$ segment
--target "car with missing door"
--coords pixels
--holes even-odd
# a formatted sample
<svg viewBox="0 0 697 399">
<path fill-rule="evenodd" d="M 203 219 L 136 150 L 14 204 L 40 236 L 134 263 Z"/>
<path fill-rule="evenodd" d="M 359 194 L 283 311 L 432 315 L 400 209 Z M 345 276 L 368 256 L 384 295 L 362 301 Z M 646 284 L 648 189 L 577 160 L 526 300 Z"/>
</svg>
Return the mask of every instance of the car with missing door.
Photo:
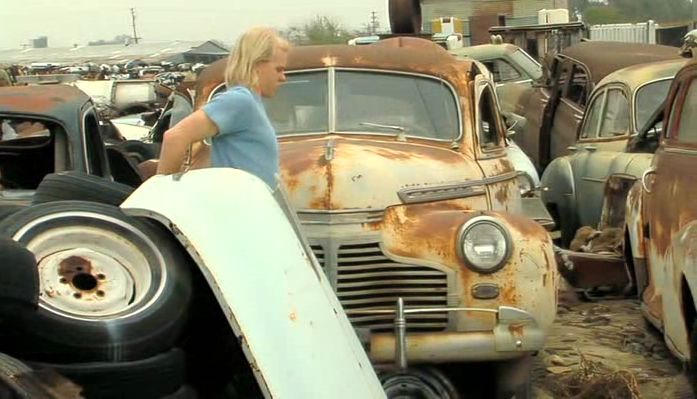
<svg viewBox="0 0 697 399">
<path fill-rule="evenodd" d="M 542 198 L 545 204 L 556 217 L 564 244 L 568 245 L 579 227 L 584 226 L 596 227 L 600 219 L 608 181 L 611 176 L 620 174 L 630 177 L 637 178 L 649 167 L 653 153 L 636 151 L 628 147 L 630 142 L 664 102 L 675 73 L 688 61 L 683 58 L 672 60 L 640 64 L 621 69 L 610 74 L 599 82 L 591 94 L 585 114 L 578 130 L 576 140 L 569 148 L 570 154 L 553 159 L 542 175 Z"/>
<path fill-rule="evenodd" d="M 486 362 L 492 366 L 493 383 L 474 384 L 490 394 L 494 388 L 501 395 L 529 396 L 529 371 L 531 355 L 542 348 L 556 312 L 557 273 L 550 236 L 541 225 L 527 216 L 519 188 L 520 173 L 516 172 L 506 154 L 505 126 L 500 115 L 494 85 L 481 62 L 457 60 L 434 42 L 401 36 L 364 46 L 310 46 L 290 49 L 286 81 L 274 98 L 265 100 L 267 112 L 278 134 L 282 183 L 314 252 L 354 327 L 364 339 L 371 361 L 378 366 L 398 364 L 386 371 L 393 384 L 387 395 L 394 398 L 413 389 L 436 385 L 453 398 L 462 388 L 473 389 L 471 381 L 452 373 L 458 365 Z M 224 62 L 217 62 L 201 73 L 196 94 L 196 109 L 225 88 L 223 81 Z M 403 311 L 396 305 L 403 300 Z"/>
<path fill-rule="evenodd" d="M 553 159 L 567 154 L 569 147 L 573 145 L 589 99 L 594 87 L 605 77 L 611 73 L 622 68 L 638 64 L 675 59 L 680 57 L 676 48 L 667 46 L 648 44 L 586 41 L 563 49 L 558 53 L 546 58 L 547 62 L 543 63 L 544 77 L 541 84 L 521 95 L 514 111 L 523 126 L 516 138 L 516 142 L 531 158 L 539 170 L 543 170 Z"/>
</svg>

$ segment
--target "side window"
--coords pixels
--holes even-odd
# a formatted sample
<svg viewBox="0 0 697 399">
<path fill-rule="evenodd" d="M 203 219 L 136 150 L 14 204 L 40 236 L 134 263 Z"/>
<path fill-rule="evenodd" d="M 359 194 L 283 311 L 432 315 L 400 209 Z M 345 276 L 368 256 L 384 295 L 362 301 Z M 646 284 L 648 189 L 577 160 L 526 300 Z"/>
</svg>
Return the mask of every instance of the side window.
<svg viewBox="0 0 697 399">
<path fill-rule="evenodd" d="M 496 106 L 492 90 L 490 86 L 486 86 L 483 91 L 480 98 L 478 108 L 480 120 L 479 121 L 479 144 L 481 148 L 485 150 L 495 148 L 500 145 L 501 138 L 499 134 Z"/>
<path fill-rule="evenodd" d="M 56 137 L 65 137 L 65 133 L 60 125 L 47 121 L 28 118 L 7 118 L 0 116 L 1 135 L 0 140 L 0 187 L 6 189 L 35 189 L 46 174 L 55 172 L 55 149 Z"/>
<path fill-rule="evenodd" d="M 586 71 L 579 64 L 574 64 L 572 68 L 571 80 L 568 89 L 564 95 L 565 98 L 581 107 L 585 107 L 587 96 L 588 77 Z"/>
<path fill-rule="evenodd" d="M 496 83 L 517 80 L 521 78 L 520 74 L 511 64 L 506 61 L 502 59 L 495 59 L 482 62 L 486 65 L 486 66 L 491 72 Z"/>
<path fill-rule="evenodd" d="M 686 94 L 684 100 L 680 106 L 680 111 L 679 120 L 677 128 L 677 141 L 681 143 L 697 144 L 697 115 L 694 111 L 697 106 L 697 85 L 695 80 L 692 80 Z"/>
<path fill-rule="evenodd" d="M 572 66 L 570 62 L 566 62 L 561 65 L 557 64 L 557 68 L 561 68 L 557 77 L 556 88 L 557 93 L 560 98 L 565 96 L 567 91 L 567 87 L 570 75 L 571 75 L 571 66 Z"/>
<path fill-rule="evenodd" d="M 598 134 L 599 124 L 601 119 L 600 118 L 605 103 L 607 91 L 603 90 L 603 92 L 595 97 L 586 113 L 586 117 L 582 128 L 580 138 L 585 139 L 589 139 L 596 138 Z"/>
<path fill-rule="evenodd" d="M 605 138 L 623 136 L 629 133 L 629 108 L 628 101 L 622 90 L 616 89 L 608 90 L 605 110 L 602 117 L 602 121 L 599 136 Z"/>
</svg>

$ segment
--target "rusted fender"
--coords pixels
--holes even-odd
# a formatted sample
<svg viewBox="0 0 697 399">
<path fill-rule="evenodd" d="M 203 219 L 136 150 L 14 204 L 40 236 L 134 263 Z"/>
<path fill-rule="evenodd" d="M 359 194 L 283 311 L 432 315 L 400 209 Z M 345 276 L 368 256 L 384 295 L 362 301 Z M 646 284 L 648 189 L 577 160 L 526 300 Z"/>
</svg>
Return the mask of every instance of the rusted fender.
<svg viewBox="0 0 697 399">
<path fill-rule="evenodd" d="M 545 229 L 530 219 L 512 214 L 489 211 L 463 210 L 446 206 L 442 203 L 430 203 L 394 206 L 387 209 L 383 221 L 374 227 L 381 231 L 384 250 L 389 256 L 402 262 L 420 264 L 429 263 L 453 270 L 462 292 L 448 305 L 487 308 L 502 306 L 512 306 L 530 313 L 544 331 L 553 323 L 556 311 L 556 299 L 559 277 L 553 252 L 552 240 Z M 461 227 L 470 220 L 479 216 L 488 216 L 497 220 L 510 234 L 512 249 L 510 257 L 501 269 L 491 274 L 482 274 L 469 268 L 459 253 L 459 236 Z M 472 295 L 475 285 L 490 284 L 498 288 L 499 294 L 496 299 L 477 299 Z M 489 323 L 485 320 L 481 320 L 483 328 Z M 457 320 L 458 325 L 465 320 Z"/>
</svg>

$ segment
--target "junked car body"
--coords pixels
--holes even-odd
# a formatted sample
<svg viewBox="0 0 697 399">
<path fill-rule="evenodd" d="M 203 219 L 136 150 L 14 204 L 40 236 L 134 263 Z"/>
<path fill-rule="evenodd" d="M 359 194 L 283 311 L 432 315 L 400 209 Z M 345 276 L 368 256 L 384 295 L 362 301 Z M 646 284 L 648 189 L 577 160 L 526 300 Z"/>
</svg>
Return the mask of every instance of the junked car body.
<svg viewBox="0 0 697 399">
<path fill-rule="evenodd" d="M 659 144 L 650 167 L 631 189 L 626 204 L 626 217 L 630 243 L 628 258 L 634 272 L 643 313 L 648 320 L 663 332 L 667 346 L 676 357 L 690 364 L 690 369 L 694 371 L 697 360 L 697 301 L 697 278 L 695 264 L 695 246 L 697 242 L 697 215 L 694 201 L 697 196 L 697 183 L 694 172 L 697 161 L 697 119 L 694 110 L 697 103 L 697 65 L 693 60 L 679 71 L 676 75 L 667 98 Z"/>
<path fill-rule="evenodd" d="M 90 96 L 98 107 L 99 111 L 110 117 L 129 115 L 153 110 L 163 105 L 167 98 L 171 90 L 159 84 L 153 80 L 78 80 L 72 84 Z"/>
<path fill-rule="evenodd" d="M 503 370 L 541 348 L 555 315 L 557 279 L 550 237 L 542 227 L 524 216 L 517 175 L 506 155 L 505 128 L 497 106 L 493 83 L 474 61 L 458 61 L 433 42 L 412 38 L 394 38 L 366 46 L 316 46 L 293 48 L 289 54 L 287 81 L 274 98 L 266 101 L 267 112 L 276 129 L 279 141 L 282 181 L 311 246 L 355 328 L 367 334 L 370 359 L 377 364 L 390 363 L 399 352 L 400 340 L 394 333 L 394 302 L 402 297 L 407 313 L 404 363 L 425 365 L 497 360 Z M 223 89 L 224 62 L 217 62 L 202 72 L 196 92 L 197 108 Z M 498 386 L 502 391 L 521 388 L 530 382 L 524 378 Z"/>
<path fill-rule="evenodd" d="M 576 141 L 569 149 L 571 154 L 557 158 L 551 162 L 542 175 L 542 198 L 545 204 L 557 217 L 563 241 L 567 246 L 579 226 L 598 226 L 604 201 L 605 187 L 610 175 L 621 174 L 637 178 L 648 168 L 652 157 L 651 153 L 627 152 L 629 142 L 663 103 L 675 73 L 686 63 L 685 59 L 674 60 L 640 64 L 621 69 L 608 75 L 597 84 L 591 95 L 586 112 L 578 130 Z"/>
<path fill-rule="evenodd" d="M 521 48 L 511 44 L 489 44 L 458 48 L 449 52 L 459 58 L 470 58 L 482 62 L 493 75 L 493 79 L 496 83 L 497 91 L 502 111 L 515 111 L 515 106 L 518 102 L 518 98 L 526 88 L 531 88 L 534 82 L 539 81 L 543 75 L 541 65 Z"/>
<path fill-rule="evenodd" d="M 619 69 L 636 64 L 674 59 L 680 56 L 674 47 L 656 45 L 614 42 L 599 42 L 587 41 L 568 47 L 549 59 L 545 66 L 545 78 L 541 87 L 534 88 L 522 95 L 514 113 L 524 118 L 523 131 L 516 136 L 516 142 L 531 158 L 537 167 L 542 170 L 554 159 L 568 153 L 568 149 L 576 140 L 576 133 L 584 114 L 589 97 L 594 87 L 607 75 Z"/>
</svg>

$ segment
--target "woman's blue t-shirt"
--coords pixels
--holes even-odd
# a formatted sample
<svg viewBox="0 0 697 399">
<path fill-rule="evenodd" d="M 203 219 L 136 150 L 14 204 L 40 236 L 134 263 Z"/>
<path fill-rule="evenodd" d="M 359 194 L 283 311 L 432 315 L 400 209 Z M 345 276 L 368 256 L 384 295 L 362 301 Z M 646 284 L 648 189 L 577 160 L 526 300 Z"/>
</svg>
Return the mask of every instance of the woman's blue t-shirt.
<svg viewBox="0 0 697 399">
<path fill-rule="evenodd" d="M 278 151 L 278 145 L 274 129 L 266 113 L 261 97 L 244 86 L 232 86 L 222 93 L 214 96 L 211 101 L 204 106 L 203 110 L 218 128 L 218 134 L 212 137 L 211 154 L 211 167 L 231 167 L 248 171 L 265 181 L 273 189 L 277 185 L 275 177 L 279 170 Z"/>
</svg>

